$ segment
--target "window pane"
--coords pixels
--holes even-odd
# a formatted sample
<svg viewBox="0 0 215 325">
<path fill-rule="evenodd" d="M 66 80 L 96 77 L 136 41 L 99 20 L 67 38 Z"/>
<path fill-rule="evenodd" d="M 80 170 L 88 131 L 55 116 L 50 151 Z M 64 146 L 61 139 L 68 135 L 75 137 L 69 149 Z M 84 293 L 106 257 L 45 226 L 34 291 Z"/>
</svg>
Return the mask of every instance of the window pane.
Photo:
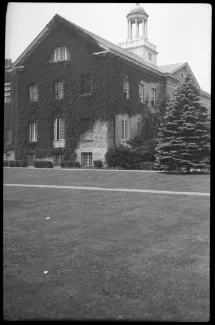
<svg viewBox="0 0 215 325">
<path fill-rule="evenodd" d="M 57 82 L 55 84 L 55 97 L 56 99 L 60 99 L 63 98 L 64 94 L 63 82 L 61 81 Z"/>
<path fill-rule="evenodd" d="M 124 92 L 125 98 L 129 99 L 129 82 L 126 78 L 124 81 L 124 86 L 123 84 L 124 90 Z"/>
<path fill-rule="evenodd" d="M 60 118 L 59 123 L 59 139 L 62 140 L 64 139 L 64 120 L 61 120 Z"/>
<path fill-rule="evenodd" d="M 37 141 L 37 123 L 30 123 L 29 129 L 29 133 L 30 141 Z"/>
<path fill-rule="evenodd" d="M 125 139 L 128 139 L 128 120 L 125 120 Z"/>
<path fill-rule="evenodd" d="M 92 163 L 92 153 L 89 153 L 89 164 L 91 167 Z"/>
<path fill-rule="evenodd" d="M 64 60 L 65 58 L 65 47 L 62 47 L 61 50 L 61 60 Z"/>
<path fill-rule="evenodd" d="M 124 132 L 125 128 L 124 130 L 124 124 L 125 120 L 122 120 L 122 139 L 126 138 L 125 137 L 124 133 L 125 131 Z"/>
<path fill-rule="evenodd" d="M 10 96 L 11 94 L 11 83 L 8 83 L 8 82 L 4 84 L 4 102 L 10 102 L 11 100 Z"/>
<path fill-rule="evenodd" d="M 140 102 L 143 103 L 144 101 L 144 85 L 142 84 L 139 85 L 139 90 Z"/>
<path fill-rule="evenodd" d="M 60 47 L 54 50 L 54 56 L 53 54 L 54 61 L 58 61 L 67 60 L 69 55 L 68 56 L 68 51 L 66 47 Z"/>
<path fill-rule="evenodd" d="M 31 85 L 29 89 L 30 93 L 30 100 L 33 101 L 37 101 L 38 99 L 38 90 L 37 85 Z"/>
</svg>

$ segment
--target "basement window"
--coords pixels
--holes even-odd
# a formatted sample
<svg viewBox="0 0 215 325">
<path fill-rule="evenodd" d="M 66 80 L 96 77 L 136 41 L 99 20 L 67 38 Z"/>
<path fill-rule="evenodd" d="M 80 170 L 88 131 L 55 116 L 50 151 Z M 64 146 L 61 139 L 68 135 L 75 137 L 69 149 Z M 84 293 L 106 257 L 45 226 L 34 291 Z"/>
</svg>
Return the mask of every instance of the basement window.
<svg viewBox="0 0 215 325">
<path fill-rule="evenodd" d="M 92 166 L 92 153 L 90 152 L 88 153 L 82 153 L 81 156 L 81 165 L 84 166 Z"/>
</svg>

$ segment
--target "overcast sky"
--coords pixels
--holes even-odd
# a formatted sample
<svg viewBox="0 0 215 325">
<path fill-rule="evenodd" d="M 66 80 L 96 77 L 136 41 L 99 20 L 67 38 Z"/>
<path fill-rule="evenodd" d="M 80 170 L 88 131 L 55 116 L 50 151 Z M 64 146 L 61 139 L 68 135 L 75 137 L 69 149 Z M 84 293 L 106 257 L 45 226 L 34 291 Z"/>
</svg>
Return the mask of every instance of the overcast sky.
<svg viewBox="0 0 215 325">
<path fill-rule="evenodd" d="M 184 62 L 188 62 L 202 89 L 211 93 L 211 31 L 212 9 L 211 4 L 200 4 L 144 3 L 140 3 L 149 16 L 148 21 L 148 38 L 150 42 L 157 46 L 158 53 L 157 64 L 161 65 Z M 102 37 L 115 44 L 126 41 L 127 35 L 127 26 L 126 15 L 136 3 L 24 3 L 10 2 L 7 9 L 6 24 L 6 35 L 5 58 L 11 58 L 13 63 L 51 19 L 57 13 L 68 20 Z"/>
</svg>

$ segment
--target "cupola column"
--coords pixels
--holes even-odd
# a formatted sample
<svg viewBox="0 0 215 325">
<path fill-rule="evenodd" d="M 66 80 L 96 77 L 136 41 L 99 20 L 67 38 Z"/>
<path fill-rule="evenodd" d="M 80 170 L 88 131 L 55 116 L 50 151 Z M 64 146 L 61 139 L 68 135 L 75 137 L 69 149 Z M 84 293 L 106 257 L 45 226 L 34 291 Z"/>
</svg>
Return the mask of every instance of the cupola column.
<svg viewBox="0 0 215 325">
<path fill-rule="evenodd" d="M 147 39 L 147 22 L 146 20 L 145 27 L 145 36 Z"/>
<path fill-rule="evenodd" d="M 132 26 L 130 18 L 128 21 L 128 38 L 131 39 L 132 37 Z"/>
<path fill-rule="evenodd" d="M 137 18 L 135 18 L 136 32 L 136 37 L 140 36 L 139 35 L 139 26 L 137 20 Z"/>
<path fill-rule="evenodd" d="M 143 20 L 142 25 L 142 37 L 145 37 L 145 20 Z"/>
</svg>

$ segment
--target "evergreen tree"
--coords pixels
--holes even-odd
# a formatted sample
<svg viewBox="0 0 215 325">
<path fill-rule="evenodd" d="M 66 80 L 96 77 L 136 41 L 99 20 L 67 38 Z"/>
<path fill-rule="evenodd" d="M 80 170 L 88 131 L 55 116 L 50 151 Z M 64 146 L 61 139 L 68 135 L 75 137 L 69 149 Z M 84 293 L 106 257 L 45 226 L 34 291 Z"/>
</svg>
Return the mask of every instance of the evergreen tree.
<svg viewBox="0 0 215 325">
<path fill-rule="evenodd" d="M 200 103 L 200 91 L 195 85 L 190 75 L 187 75 L 184 80 L 175 91 L 172 100 L 169 101 L 163 120 L 158 131 L 157 144 L 155 150 L 155 161 L 154 168 L 159 170 L 174 171 L 181 171 L 185 170 L 189 173 L 192 168 L 195 169 L 207 170 L 210 165 L 210 137 L 208 123 L 209 122 L 207 109 Z"/>
<path fill-rule="evenodd" d="M 158 97 L 155 105 L 152 110 L 149 104 L 148 97 L 144 104 L 144 108 L 141 114 L 141 118 L 140 133 L 136 137 L 126 142 L 130 145 L 131 152 L 138 153 L 142 157 L 142 161 L 146 161 L 150 162 L 154 161 L 155 146 L 156 142 L 156 137 L 159 125 L 161 120 L 164 113 L 165 105 L 167 98 L 161 101 Z"/>
</svg>

